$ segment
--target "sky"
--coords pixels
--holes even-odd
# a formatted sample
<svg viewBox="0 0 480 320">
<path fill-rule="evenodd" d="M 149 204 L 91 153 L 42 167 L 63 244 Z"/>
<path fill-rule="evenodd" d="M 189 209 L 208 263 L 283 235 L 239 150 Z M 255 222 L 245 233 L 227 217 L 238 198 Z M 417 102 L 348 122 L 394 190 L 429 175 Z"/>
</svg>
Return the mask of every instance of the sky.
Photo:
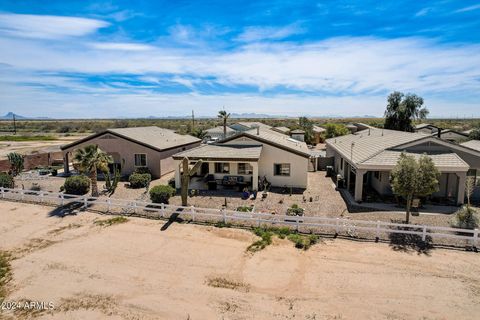
<svg viewBox="0 0 480 320">
<path fill-rule="evenodd" d="M 157 117 L 189 115 L 193 109 L 198 116 L 215 116 L 218 110 L 224 109 L 232 113 L 255 113 L 292 116 L 383 116 L 388 94 L 395 90 L 423 96 L 431 117 L 480 117 L 480 1 L 412 1 L 406 0 L 398 1 L 303 1 L 299 0 L 267 1 L 87 1 L 34 1 L 0 0 L 0 115 L 11 111 L 24 116 L 63 118 L 80 118 Z"/>
</svg>

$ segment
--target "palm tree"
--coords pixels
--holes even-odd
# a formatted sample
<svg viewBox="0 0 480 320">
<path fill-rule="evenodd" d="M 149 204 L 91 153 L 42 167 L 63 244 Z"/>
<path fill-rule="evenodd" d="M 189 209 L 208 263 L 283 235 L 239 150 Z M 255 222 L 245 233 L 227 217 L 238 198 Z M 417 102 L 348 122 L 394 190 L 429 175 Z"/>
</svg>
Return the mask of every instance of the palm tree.
<svg viewBox="0 0 480 320">
<path fill-rule="evenodd" d="M 74 156 L 74 160 L 78 165 L 81 173 L 87 174 L 90 178 L 91 182 L 92 196 L 96 198 L 99 194 L 98 192 L 97 179 L 97 169 L 105 172 L 108 171 L 108 164 L 113 162 L 112 158 L 108 154 L 103 151 L 96 145 L 88 145 L 82 149 L 78 149 Z"/>
<path fill-rule="evenodd" d="M 218 116 L 217 117 L 223 121 L 223 138 L 225 139 L 227 134 L 226 130 L 227 126 L 227 121 L 230 116 L 230 113 L 228 113 L 224 110 L 222 110 L 218 112 Z"/>
</svg>

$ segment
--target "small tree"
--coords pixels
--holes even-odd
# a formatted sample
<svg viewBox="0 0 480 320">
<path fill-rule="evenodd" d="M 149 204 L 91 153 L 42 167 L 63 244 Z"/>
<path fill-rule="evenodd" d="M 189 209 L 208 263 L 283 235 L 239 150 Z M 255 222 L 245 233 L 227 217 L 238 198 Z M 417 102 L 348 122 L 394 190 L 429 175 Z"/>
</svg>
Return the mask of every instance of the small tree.
<svg viewBox="0 0 480 320">
<path fill-rule="evenodd" d="M 423 106 L 423 98 L 414 94 L 406 94 L 396 91 L 387 96 L 387 105 L 385 113 L 385 121 L 384 128 L 387 129 L 402 131 L 413 131 L 412 121 L 426 118 L 429 112 L 427 108 Z"/>
<path fill-rule="evenodd" d="M 475 128 L 477 129 L 472 129 L 472 130 L 469 135 L 469 138 L 472 139 L 476 140 L 480 140 L 480 128 Z"/>
<path fill-rule="evenodd" d="M 350 132 L 346 126 L 342 124 L 339 124 L 329 123 L 325 125 L 324 126 L 326 130 L 325 134 L 326 138 L 331 138 L 335 137 L 349 134 Z"/>
<path fill-rule="evenodd" d="M 81 172 L 89 175 L 91 182 L 91 186 L 92 196 L 96 198 L 99 194 L 98 192 L 97 179 L 97 170 L 100 170 L 104 172 L 108 171 L 108 164 L 113 162 L 112 158 L 107 154 L 100 149 L 97 145 L 87 145 L 86 147 L 77 150 L 74 156 L 74 160 L 80 169 Z"/>
<path fill-rule="evenodd" d="M 230 116 L 230 113 L 228 113 L 224 110 L 222 110 L 218 112 L 218 118 L 222 120 L 223 128 L 223 138 L 225 139 L 227 135 L 227 122 Z"/>
<path fill-rule="evenodd" d="M 313 122 L 306 117 L 300 117 L 299 120 L 299 125 L 301 129 L 305 132 L 305 142 L 309 144 L 313 144 L 314 140 L 313 123 Z"/>
<path fill-rule="evenodd" d="M 12 152 L 7 155 L 8 161 L 9 159 L 11 169 L 11 173 L 13 177 L 17 176 L 24 168 L 24 160 L 23 156 L 18 153 L 14 152 Z"/>
<path fill-rule="evenodd" d="M 189 159 L 186 157 L 184 157 L 182 163 L 181 187 L 181 192 L 182 206 L 187 206 L 188 204 L 188 193 L 190 178 L 198 169 L 202 163 L 202 161 L 201 160 L 196 163 L 190 170 L 189 165 Z"/>
<path fill-rule="evenodd" d="M 406 198 L 406 223 L 409 223 L 411 204 L 415 196 L 427 196 L 439 190 L 439 180 L 440 175 L 431 158 L 426 155 L 422 155 L 418 161 L 413 156 L 402 153 L 396 165 L 391 173 L 392 181 L 392 188 L 394 193 Z"/>
</svg>

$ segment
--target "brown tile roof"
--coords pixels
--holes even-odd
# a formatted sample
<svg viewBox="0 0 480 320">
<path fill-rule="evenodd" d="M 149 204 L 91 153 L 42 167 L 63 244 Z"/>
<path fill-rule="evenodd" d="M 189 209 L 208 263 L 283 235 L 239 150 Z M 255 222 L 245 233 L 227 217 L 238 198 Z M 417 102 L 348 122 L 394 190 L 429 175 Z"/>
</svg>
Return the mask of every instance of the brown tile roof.
<svg viewBox="0 0 480 320">
<path fill-rule="evenodd" d="M 249 145 L 215 144 L 207 145 L 209 144 L 181 152 L 173 155 L 173 159 L 180 159 L 187 157 L 193 160 L 197 160 L 201 159 L 206 161 L 211 160 L 228 160 L 251 161 L 255 161 L 259 159 L 261 154 L 262 149 L 262 145 L 255 145 L 253 146 Z"/>
</svg>

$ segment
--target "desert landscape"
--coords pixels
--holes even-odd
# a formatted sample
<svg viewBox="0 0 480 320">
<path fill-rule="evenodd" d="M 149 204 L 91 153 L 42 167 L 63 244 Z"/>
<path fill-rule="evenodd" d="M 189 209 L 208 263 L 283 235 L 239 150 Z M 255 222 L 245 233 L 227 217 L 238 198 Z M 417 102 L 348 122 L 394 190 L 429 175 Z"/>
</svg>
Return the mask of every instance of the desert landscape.
<svg viewBox="0 0 480 320">
<path fill-rule="evenodd" d="M 82 212 L 61 218 L 54 215 L 53 208 L 12 202 L 1 202 L 0 249 L 8 254 L 11 271 L 6 287 L 6 301 L 40 301 L 53 303 L 53 309 L 39 311 L 31 310 L 3 311 L 3 319 L 262 319 L 476 319 L 480 309 L 480 267 L 477 254 L 460 250 L 433 249 L 423 253 L 406 250 L 396 250 L 387 244 L 333 239 L 324 239 L 306 251 L 296 249 L 290 241 L 274 238 L 273 244 L 258 252 L 252 253 L 245 250 L 257 238 L 251 231 L 174 223 L 165 227 L 165 221 L 130 218 L 117 224 L 106 222 L 112 217 L 88 212 Z"/>
</svg>

